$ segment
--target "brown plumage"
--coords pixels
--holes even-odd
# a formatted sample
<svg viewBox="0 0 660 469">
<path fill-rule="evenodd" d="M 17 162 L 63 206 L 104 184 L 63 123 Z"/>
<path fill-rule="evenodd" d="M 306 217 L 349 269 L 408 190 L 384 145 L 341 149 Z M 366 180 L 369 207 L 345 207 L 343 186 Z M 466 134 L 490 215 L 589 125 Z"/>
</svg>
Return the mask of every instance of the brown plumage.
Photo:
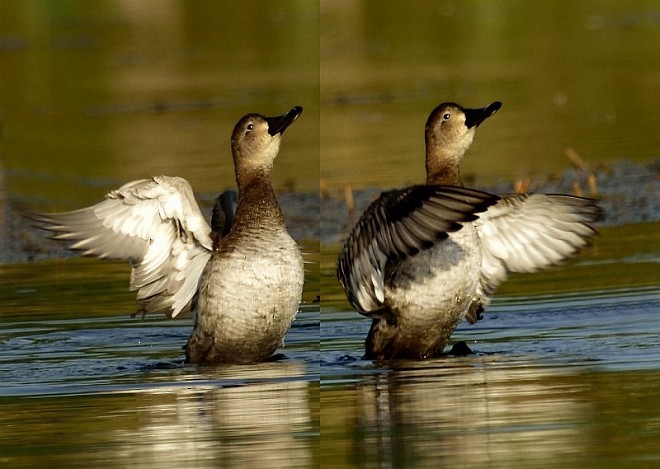
<svg viewBox="0 0 660 469">
<path fill-rule="evenodd" d="M 282 133 L 303 112 L 300 106 L 281 116 L 272 117 L 250 114 L 242 118 L 234 128 L 231 145 L 239 194 L 234 216 L 235 193 L 227 192 L 221 196 L 223 203 L 215 213 L 214 233 L 204 218 L 196 202 L 190 184 L 183 178 L 162 176 L 131 182 L 108 194 L 105 200 L 91 207 L 67 213 L 28 215 L 39 227 L 51 232 L 53 238 L 69 242 L 69 247 L 92 257 L 129 260 L 132 267 L 130 288 L 137 291 L 138 313 L 163 312 L 172 317 L 193 308 L 196 315 L 195 325 L 186 348 L 186 361 L 194 363 L 253 362 L 267 359 L 281 343 L 295 316 L 301 298 L 304 272 L 300 251 L 286 229 L 281 211 L 271 185 L 271 171 L 278 152 Z"/>
<path fill-rule="evenodd" d="M 476 322 L 497 288 L 511 272 L 534 272 L 560 263 L 587 246 L 596 233 L 589 224 L 601 218 L 601 210 L 592 200 L 565 195 L 520 194 L 500 196 L 464 188 L 460 176 L 462 158 L 472 142 L 477 126 L 501 108 L 501 103 L 495 102 L 481 109 L 466 109 L 455 103 L 442 103 L 430 114 L 425 127 L 427 185 L 386 192 L 368 207 L 349 235 L 339 256 L 337 274 L 350 302 L 357 311 L 372 318 L 372 327 L 365 342 L 366 358 L 426 358 L 440 355 L 457 325 L 465 316 L 471 323 Z"/>
</svg>

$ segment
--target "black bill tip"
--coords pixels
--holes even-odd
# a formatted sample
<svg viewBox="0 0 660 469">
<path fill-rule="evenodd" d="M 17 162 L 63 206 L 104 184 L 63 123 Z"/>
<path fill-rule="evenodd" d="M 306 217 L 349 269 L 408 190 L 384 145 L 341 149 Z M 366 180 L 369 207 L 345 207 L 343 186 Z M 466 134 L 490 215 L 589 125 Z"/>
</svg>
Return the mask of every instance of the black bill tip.
<svg viewBox="0 0 660 469">
<path fill-rule="evenodd" d="M 301 106 L 296 106 L 284 115 L 273 117 L 267 117 L 266 120 L 269 126 L 269 130 L 268 131 L 271 136 L 274 136 L 278 134 L 283 134 L 287 127 L 293 123 L 302 113 L 303 109 Z"/>
<path fill-rule="evenodd" d="M 485 120 L 497 112 L 501 107 L 503 103 L 496 101 L 483 108 L 475 109 L 463 109 L 466 116 L 465 125 L 469 128 L 473 127 L 478 126 Z"/>
</svg>

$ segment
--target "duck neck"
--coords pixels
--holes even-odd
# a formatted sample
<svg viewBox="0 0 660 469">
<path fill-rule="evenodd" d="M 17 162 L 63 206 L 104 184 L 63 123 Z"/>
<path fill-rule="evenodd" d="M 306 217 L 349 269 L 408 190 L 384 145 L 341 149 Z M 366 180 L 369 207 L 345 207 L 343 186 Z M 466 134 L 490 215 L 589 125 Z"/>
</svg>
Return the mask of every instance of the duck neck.
<svg viewBox="0 0 660 469">
<path fill-rule="evenodd" d="M 240 225 L 256 227 L 260 229 L 283 225 L 283 215 L 271 183 L 271 173 L 270 168 L 260 168 L 256 170 L 249 171 L 247 175 L 237 178 L 239 194 L 236 212 L 235 225 Z"/>
<path fill-rule="evenodd" d="M 426 185 L 464 186 L 460 177 L 460 156 L 449 154 L 444 154 L 439 150 L 431 151 L 427 145 L 426 166 L 426 175 L 427 173 Z"/>
</svg>

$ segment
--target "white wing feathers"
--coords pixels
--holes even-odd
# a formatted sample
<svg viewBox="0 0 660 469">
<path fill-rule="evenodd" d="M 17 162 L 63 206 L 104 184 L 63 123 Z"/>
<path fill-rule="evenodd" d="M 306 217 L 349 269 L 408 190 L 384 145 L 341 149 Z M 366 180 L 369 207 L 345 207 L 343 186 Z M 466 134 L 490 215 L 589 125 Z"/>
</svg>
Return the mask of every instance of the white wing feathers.
<svg viewBox="0 0 660 469">
<path fill-rule="evenodd" d="M 593 200 L 564 195 L 526 194 L 517 194 L 504 197 L 496 204 L 488 208 L 475 222 L 480 238 L 483 253 L 481 278 L 477 293 L 482 309 L 489 304 L 490 298 L 499 285 L 505 280 L 510 272 L 535 272 L 559 264 L 587 246 L 597 233 L 589 224 L 601 218 L 602 212 Z"/>
<path fill-rule="evenodd" d="M 211 230 L 196 202 L 191 186 L 184 178 L 160 176 L 154 178 L 130 182 L 106 195 L 105 200 L 93 206 L 75 211 L 56 214 L 33 214 L 28 216 L 41 228 L 53 232 L 53 239 L 71 241 L 70 248 L 83 251 L 83 255 L 101 258 L 129 260 L 132 267 L 130 289 L 138 291 L 139 313 L 163 311 L 172 318 L 188 307 L 190 302 L 197 290 L 198 281 L 211 254 L 212 244 L 210 234 Z"/>
</svg>

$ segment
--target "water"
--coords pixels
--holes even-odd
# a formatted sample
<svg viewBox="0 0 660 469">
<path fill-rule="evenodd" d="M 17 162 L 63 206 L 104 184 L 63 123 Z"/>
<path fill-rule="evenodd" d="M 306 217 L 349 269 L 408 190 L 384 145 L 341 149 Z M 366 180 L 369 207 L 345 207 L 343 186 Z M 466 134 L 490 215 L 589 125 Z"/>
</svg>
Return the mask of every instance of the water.
<svg viewBox="0 0 660 469">
<path fill-rule="evenodd" d="M 340 200 L 346 185 L 374 190 L 423 181 L 423 125 L 431 109 L 446 99 L 475 107 L 500 99 L 504 108 L 481 127 L 465 162 L 465 177 L 476 185 L 530 178 L 531 184 L 556 179 L 568 165 L 565 148 L 572 148 L 603 177 L 625 178 L 608 168 L 624 159 L 644 163 L 656 160 L 660 112 L 651 103 L 660 85 L 657 69 L 660 16 L 654 2 L 542 1 L 538 2 L 314 1 L 251 2 L 113 1 L 30 2 L 5 0 L 0 3 L 0 244 L 3 260 L 20 263 L 0 265 L 0 465 L 11 467 L 617 467 L 653 467 L 660 464 L 660 366 L 658 221 L 603 228 L 593 248 L 565 267 L 541 274 L 516 276 L 502 286 L 483 322 L 459 327 L 452 340 L 465 340 L 475 353 L 471 356 L 379 364 L 361 359 L 369 321 L 350 309 L 333 275 L 338 241 L 346 229 L 344 211 L 324 220 L 330 236 L 319 225 L 319 179 L 325 196 Z M 206 210 L 217 193 L 235 184 L 228 142 L 233 124 L 246 112 L 281 113 L 300 104 L 305 113 L 285 134 L 273 178 L 290 230 L 305 252 L 307 280 L 301 311 L 275 361 L 257 365 L 204 367 L 184 365 L 182 348 L 192 327 L 190 316 L 168 321 L 163 317 L 131 318 L 135 296 L 127 291 L 128 265 L 69 258 L 15 220 L 15 209 L 69 210 L 90 204 L 128 180 L 162 174 L 187 177 Z M 624 203 L 615 217 L 658 202 L 652 174 L 641 187 L 629 181 L 633 204 Z M 618 193 L 602 192 L 606 208 L 620 203 Z"/>
<path fill-rule="evenodd" d="M 2 398 L 2 428 L 0 435 L 3 444 L 0 460 L 9 467 L 91 466 L 96 467 L 154 466 L 163 467 L 244 467 L 255 464 L 265 467 L 310 467 L 317 456 L 318 416 L 318 385 L 305 378 L 307 372 L 303 363 L 291 361 L 248 367 L 226 367 L 222 369 L 188 369 L 179 367 L 163 370 L 140 367 L 129 373 L 141 379 L 141 383 L 101 386 L 90 392 L 84 388 L 57 389 L 56 394 Z M 96 372 L 107 374 L 109 369 L 96 366 Z"/>
<path fill-rule="evenodd" d="M 528 299 L 522 304 L 499 301 L 489 311 L 484 322 L 472 327 L 460 327 L 453 339 L 467 341 L 476 354 L 462 358 L 446 358 L 422 362 L 402 361 L 380 366 L 360 359 L 359 342 L 369 327 L 347 338 L 353 351 L 348 353 L 328 347 L 322 355 L 322 454 L 333 455 L 326 467 L 442 467 L 460 465 L 471 467 L 607 467 L 621 464 L 657 464 L 660 406 L 652 397 L 660 391 L 660 326 L 648 320 L 660 311 L 660 294 L 655 290 L 611 291 L 606 294 L 558 298 L 548 303 L 546 298 Z M 324 336 L 333 332 L 344 335 L 349 317 L 344 316 L 324 327 Z"/>
<path fill-rule="evenodd" d="M 127 266 L 123 264 L 68 260 L 30 265 L 3 266 L 0 271 L 4 302 L 0 310 L 1 377 L 0 398 L 0 463 L 13 467 L 72 465 L 102 467 L 137 465 L 167 467 L 215 467 L 226 464 L 240 467 L 256 464 L 265 467 L 309 467 L 318 457 L 319 357 L 318 342 L 319 320 L 318 305 L 306 300 L 316 294 L 313 282 L 305 293 L 305 301 L 275 361 L 247 366 L 202 367 L 184 364 L 183 347 L 193 325 L 189 315 L 173 321 L 162 317 L 130 318 L 134 300 L 127 291 Z M 47 270 L 42 276 L 37 269 Z"/>
<path fill-rule="evenodd" d="M 660 287 L 657 223 L 604 228 L 594 247 L 569 265 L 544 273 L 515 276 L 503 285 L 481 321 L 472 326 L 462 323 L 452 337 L 452 342 L 465 341 L 475 354 L 422 361 L 402 360 L 379 364 L 362 358 L 370 321 L 351 310 L 333 278 L 336 247 L 325 246 L 321 258 L 322 321 L 321 336 L 321 450 L 323 467 L 585 467 L 654 466 L 660 459 L 657 442 L 660 437 L 660 406 L 654 396 L 660 392 Z"/>
<path fill-rule="evenodd" d="M 548 363 L 534 355 L 527 355 L 517 354 L 478 355 L 467 359 L 405 364 L 374 372 L 362 379 L 358 385 L 342 392 L 330 389 L 322 391 L 322 452 L 328 456 L 323 467 L 444 467 L 461 464 L 467 467 L 607 467 L 638 465 L 652 468 L 658 461 L 658 404 L 645 400 L 659 391 L 660 375 L 657 370 L 606 373 L 594 366 L 573 367 Z"/>
</svg>

